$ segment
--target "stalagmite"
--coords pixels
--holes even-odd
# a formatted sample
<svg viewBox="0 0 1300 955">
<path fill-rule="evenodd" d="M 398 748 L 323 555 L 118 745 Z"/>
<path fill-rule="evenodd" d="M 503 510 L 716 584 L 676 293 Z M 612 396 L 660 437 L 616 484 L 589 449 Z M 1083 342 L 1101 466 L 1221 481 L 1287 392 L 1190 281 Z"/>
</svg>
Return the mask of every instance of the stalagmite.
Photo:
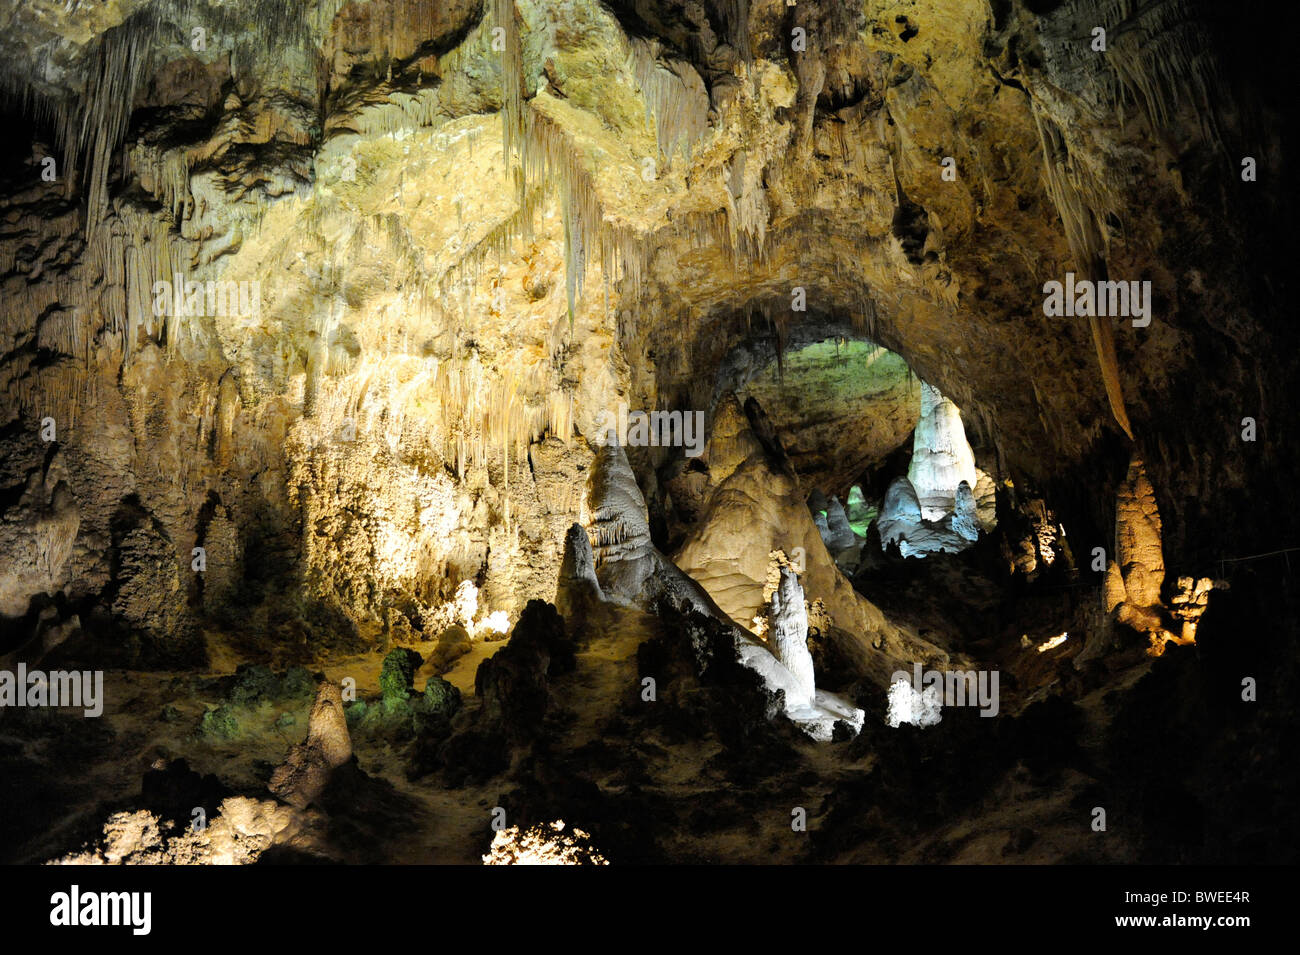
<svg viewBox="0 0 1300 955">
<path fill-rule="evenodd" d="M 316 800 L 325 789 L 334 770 L 348 762 L 352 757 L 352 746 L 343 709 L 340 685 L 327 681 L 320 684 L 310 716 L 308 734 L 306 741 L 291 748 L 284 763 L 274 771 L 269 786 L 270 791 L 292 807 L 303 808 Z"/>
<path fill-rule="evenodd" d="M 555 605 L 570 627 L 575 619 L 583 619 L 590 608 L 604 599 L 595 568 L 594 559 L 588 535 L 579 523 L 570 526 L 565 538 L 564 555 L 556 587 Z"/>
<path fill-rule="evenodd" d="M 1167 643 L 1194 642 L 1195 627 L 1193 622 L 1190 634 L 1178 635 L 1169 632 L 1165 624 L 1166 610 L 1161 597 L 1165 571 L 1162 543 L 1162 525 L 1153 490 L 1141 458 L 1134 452 L 1126 476 L 1117 493 L 1116 518 L 1116 558 L 1109 563 L 1103 594 L 1106 608 L 1121 623 L 1149 637 L 1149 654 L 1159 656 Z M 1208 592 L 1208 587 L 1199 594 L 1189 586 L 1191 606 Z"/>
<path fill-rule="evenodd" d="M 921 416 L 914 433 L 913 454 L 907 473 L 921 506 L 921 516 L 930 521 L 940 520 L 952 511 L 957 487 L 963 480 L 973 488 L 977 481 L 973 454 L 966 440 L 960 413 L 955 404 L 930 385 L 923 383 Z"/>
<path fill-rule="evenodd" d="M 802 588 L 794 571 L 787 566 L 780 567 L 780 582 L 769 603 L 769 644 L 776 659 L 792 674 L 800 695 L 794 699 L 787 698 L 787 705 L 804 706 L 812 704 L 815 692 L 813 662 L 807 646 L 808 618 Z"/>
<path fill-rule="evenodd" d="M 834 553 L 852 547 L 858 542 L 849 523 L 843 507 L 837 497 L 832 497 L 827 507 L 826 518 L 827 530 L 824 539 L 828 549 Z"/>
<path fill-rule="evenodd" d="M 922 520 L 922 509 L 916 491 L 909 479 L 901 475 L 892 481 L 886 492 L 879 515 L 878 521 L 882 545 L 898 540 Z"/>
<path fill-rule="evenodd" d="M 1127 475 L 1118 492 L 1116 511 L 1116 558 L 1123 576 L 1127 602 L 1139 607 L 1154 607 L 1160 604 L 1165 569 L 1162 548 L 1162 524 L 1155 499 L 1154 490 L 1148 478 L 1141 458 L 1135 453 L 1130 462 Z"/>
<path fill-rule="evenodd" d="M 609 440 L 598 449 L 588 478 L 587 507 L 590 518 L 588 530 L 595 559 L 597 576 L 604 593 L 613 599 L 635 600 L 654 568 L 654 557 L 645 502 L 623 449 L 616 440 Z"/>
<path fill-rule="evenodd" d="M 964 479 L 958 486 L 955 497 L 955 505 L 951 524 L 953 531 L 966 540 L 974 541 L 979 537 L 980 527 L 977 517 L 975 497 L 970 485 Z"/>
</svg>

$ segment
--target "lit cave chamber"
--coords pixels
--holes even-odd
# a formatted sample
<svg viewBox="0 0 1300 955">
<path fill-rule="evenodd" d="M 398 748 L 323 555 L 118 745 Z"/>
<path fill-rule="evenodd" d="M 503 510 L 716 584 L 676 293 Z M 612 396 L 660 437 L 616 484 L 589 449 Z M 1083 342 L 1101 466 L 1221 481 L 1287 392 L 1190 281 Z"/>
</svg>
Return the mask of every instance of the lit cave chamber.
<svg viewBox="0 0 1300 955">
<path fill-rule="evenodd" d="M 0 513 L 0 861 L 15 863 L 1121 863 L 1294 861 L 1296 785 L 1281 737 L 1296 715 L 1297 389 L 1292 195 L 1283 185 L 1284 31 L 1204 0 L 0 0 Z"/>
</svg>

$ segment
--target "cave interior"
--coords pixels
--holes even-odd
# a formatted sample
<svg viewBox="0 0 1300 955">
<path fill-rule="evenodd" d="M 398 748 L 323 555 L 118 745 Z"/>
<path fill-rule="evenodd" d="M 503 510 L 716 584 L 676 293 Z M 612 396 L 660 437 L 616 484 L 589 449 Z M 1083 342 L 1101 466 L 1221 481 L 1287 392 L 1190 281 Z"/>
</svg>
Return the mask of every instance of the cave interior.
<svg viewBox="0 0 1300 955">
<path fill-rule="evenodd" d="M 1 0 L 0 107 L 12 133 L 0 147 L 0 855 L 2 863 L 1229 863 L 1295 861 L 1297 785 L 1284 739 L 1295 718 L 1298 510 L 1286 504 L 1298 472 L 1292 191 L 1284 188 L 1288 48 L 1266 19 L 1203 0 Z"/>
</svg>

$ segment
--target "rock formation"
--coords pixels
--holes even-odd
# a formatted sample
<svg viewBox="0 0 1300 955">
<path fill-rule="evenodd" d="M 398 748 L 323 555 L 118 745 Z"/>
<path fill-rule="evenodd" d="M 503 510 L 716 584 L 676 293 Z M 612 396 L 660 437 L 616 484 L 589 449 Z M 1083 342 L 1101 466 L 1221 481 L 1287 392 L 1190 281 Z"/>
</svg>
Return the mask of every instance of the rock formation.
<svg viewBox="0 0 1300 955">
<path fill-rule="evenodd" d="M 605 599 L 595 569 L 594 557 L 588 534 L 580 524 L 574 523 L 566 533 L 564 553 L 556 588 L 555 605 L 566 621 L 584 619 L 591 607 Z"/>
<path fill-rule="evenodd" d="M 843 507 L 837 497 L 832 497 L 828 505 L 826 518 L 827 526 L 827 533 L 823 536 L 827 547 L 833 554 L 855 546 L 859 542 L 855 536 Z"/>
<path fill-rule="evenodd" d="M 912 457 L 907 476 L 916 493 L 921 509 L 921 516 L 927 521 L 939 521 L 953 511 L 957 487 L 963 481 L 973 488 L 977 482 L 974 458 L 966 439 L 960 413 L 955 404 L 930 385 L 922 384 L 921 416 L 914 432 Z"/>
<path fill-rule="evenodd" d="M 759 440 L 751 421 L 762 419 L 763 410 L 751 401 L 744 410 L 732 399 L 720 404 L 714 434 L 703 456 L 712 475 L 726 475 L 715 484 L 702 515 L 675 555 L 675 563 L 701 586 L 736 625 L 747 630 L 756 616 L 768 610 L 764 593 L 772 551 L 780 551 L 788 557 L 802 549 L 804 568 L 799 581 L 808 601 L 822 601 L 832 632 L 858 669 L 884 686 L 898 663 L 914 658 L 918 648 L 925 647 L 923 654 L 940 652 L 905 630 L 892 626 L 874 605 L 857 592 L 835 564 L 805 503 L 795 474 L 778 446 L 766 447 Z"/>
<path fill-rule="evenodd" d="M 350 761 L 352 757 L 352 746 L 343 707 L 339 685 L 327 681 L 320 684 L 311 711 L 307 738 L 304 742 L 291 748 L 285 762 L 273 772 L 269 787 L 271 792 L 292 807 L 302 808 L 314 802 L 325 789 L 334 770 Z"/>
<path fill-rule="evenodd" d="M 804 601 L 804 596 L 796 575 L 787 565 L 780 569 L 780 582 L 771 599 L 769 614 L 768 642 L 776 659 L 790 672 L 798 689 L 797 697 L 787 699 L 788 706 L 810 706 L 816 693 L 812 658 L 808 648 L 808 616 Z"/>
<path fill-rule="evenodd" d="M 1139 457 L 1135 453 L 1130 462 L 1127 474 L 1116 495 L 1115 557 L 1108 562 L 1104 591 L 1104 607 L 1121 623 L 1156 639 L 1163 628 L 1161 590 L 1164 574 L 1160 519 L 1151 486 Z"/>
<path fill-rule="evenodd" d="M 598 580 L 604 594 L 611 599 L 627 602 L 637 599 L 655 567 L 645 502 L 622 446 L 615 439 L 600 446 L 593 461 L 587 487 L 587 507 L 590 518 L 588 532 Z"/>
<path fill-rule="evenodd" d="M 536 825 L 523 830 L 517 825 L 496 831 L 489 852 L 483 856 L 483 865 L 609 865 L 608 861 L 592 846 L 589 834 L 575 827 L 567 833 L 564 821 L 557 821 L 553 823 Z"/>
<path fill-rule="evenodd" d="M 977 505 L 971 486 L 963 480 L 957 487 L 954 502 L 954 508 L 951 518 L 951 528 L 959 536 L 968 541 L 975 541 L 978 537 L 981 530 L 977 512 Z"/>
<path fill-rule="evenodd" d="M 1147 845 L 1134 825 L 1082 847 L 1060 822 L 1026 822 L 1044 856 L 1164 861 L 1266 854 L 1295 841 L 1221 829 L 1227 819 L 1285 819 L 1269 786 L 1233 791 L 1209 769 L 1229 749 L 1277 763 L 1266 729 L 1294 722 L 1276 693 L 1267 720 L 1232 720 L 1232 740 L 1194 717 L 1230 697 L 1169 646 L 1201 639 L 1213 671 L 1285 674 L 1287 556 L 1300 537 L 1290 500 L 1300 449 L 1286 431 L 1299 418 L 1285 109 L 1286 30 L 1203 0 L 102 0 L 21 0 L 0 11 L 0 221 L 0 670 L 43 661 L 106 673 L 110 704 L 103 722 L 65 734 L 61 715 L 0 713 L 0 853 L 39 861 L 99 805 L 133 805 L 119 772 L 146 741 L 228 771 L 250 802 L 229 809 L 260 846 L 305 813 L 249 796 L 302 713 L 210 698 L 238 666 L 255 660 L 341 673 L 375 653 L 419 647 L 438 671 L 416 707 L 414 650 L 383 671 L 384 700 L 348 701 L 358 753 L 392 777 L 366 797 L 386 823 L 333 828 L 399 855 L 410 844 L 478 857 L 481 799 L 535 774 L 537 793 L 531 820 L 576 819 L 622 855 L 637 839 L 610 822 L 622 816 L 667 820 L 650 856 L 735 859 L 779 845 L 786 861 L 1000 857 L 1007 793 L 1080 804 L 1104 766 L 1108 801 L 1154 827 Z M 929 734 L 867 732 L 847 746 L 819 748 L 755 715 L 784 692 L 787 715 L 820 741 L 887 705 L 890 673 L 914 660 L 953 666 L 977 653 L 1017 674 L 996 746 L 970 745 L 960 718 Z M 693 681 L 670 709 L 636 697 L 636 657 L 679 613 L 698 613 L 760 680 Z M 602 447 L 601 424 L 621 405 L 703 422 L 704 455 L 677 439 Z M 799 786 L 823 809 L 808 840 L 726 829 L 753 804 Z M 297 805 L 317 796 L 339 753 L 308 735 L 272 784 Z M 118 859 L 180 859 L 160 816 L 117 817 Z M 1119 315 L 1057 309 L 1048 289 L 1068 280 L 1134 290 Z M 1026 767 L 1032 784 L 965 762 L 1009 754 Z M 1070 752 L 1076 708 L 1089 721 L 1088 762 Z M 1168 823 L 1205 836 L 1190 849 L 1154 830 Z M 406 785 L 415 769 L 437 770 L 446 789 Z M 1070 553 L 1108 552 L 1102 580 Z M 1210 567 L 1242 588 L 1218 605 Z M 1134 640 L 1167 658 L 1134 662 Z M 234 821 L 222 853 L 242 856 Z M 1106 491 L 1134 454 L 1116 501 Z"/>
</svg>

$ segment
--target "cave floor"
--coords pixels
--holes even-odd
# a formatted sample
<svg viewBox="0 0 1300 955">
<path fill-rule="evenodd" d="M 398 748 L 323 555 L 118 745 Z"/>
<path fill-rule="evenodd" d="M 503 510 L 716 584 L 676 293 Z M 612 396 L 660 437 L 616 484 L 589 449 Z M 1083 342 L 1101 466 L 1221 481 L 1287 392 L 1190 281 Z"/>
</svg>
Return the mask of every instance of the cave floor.
<svg viewBox="0 0 1300 955">
<path fill-rule="evenodd" d="M 446 787 L 436 773 L 409 779 L 409 742 L 353 732 L 358 770 L 322 800 L 321 855 L 343 862 L 476 864 L 488 847 L 492 810 L 539 788 L 574 793 L 572 825 L 584 826 L 583 812 L 617 822 L 623 854 L 641 861 L 752 863 L 832 861 L 853 863 L 1127 861 L 1132 852 L 1122 836 L 1099 841 L 1087 825 L 1087 792 L 1096 782 L 1087 740 L 1099 740 L 1107 720 L 1106 694 L 1139 678 L 1145 666 L 1125 668 L 1078 701 L 1087 725 L 1079 758 L 1033 767 L 1000 751 L 982 758 L 981 720 L 949 720 L 927 731 L 883 729 L 880 713 L 869 713 L 865 736 L 851 743 L 816 744 L 780 720 L 776 743 L 755 740 L 753 748 L 725 746 L 715 732 L 682 732 L 640 718 L 637 648 L 659 632 L 656 616 L 610 607 L 596 635 L 579 644 L 576 669 L 551 684 L 561 711 L 547 717 L 546 742 L 540 751 L 515 750 L 509 770 L 490 778 Z M 234 740 L 211 740 L 194 732 L 205 710 L 220 702 L 218 684 L 244 657 L 221 633 L 207 633 L 211 666 L 203 672 L 167 673 L 117 670 L 105 673 L 106 709 L 98 721 L 58 712 L 42 714 L 38 733 L 25 715 L 0 721 L 0 794 L 12 809 L 0 824 L 0 844 L 12 847 L 6 862 L 42 862 L 92 841 L 109 813 L 138 806 L 142 774 L 179 757 L 200 774 L 213 774 L 233 793 L 264 796 L 270 772 L 304 735 L 308 704 L 260 705 Z M 353 677 L 361 698 L 378 696 L 381 653 L 318 658 L 312 665 L 334 682 Z M 463 693 L 469 714 L 475 711 L 474 676 L 479 663 L 506 643 L 479 641 L 442 675 Z M 1045 690 L 1068 668 L 1067 656 L 1048 667 L 1035 650 L 1019 647 L 1013 688 L 1029 680 Z M 792 830 L 792 810 L 806 810 L 807 832 Z M 953 763 L 928 782 L 925 771 L 945 760 Z M 433 671 L 427 662 L 415 679 L 419 687 Z M 932 812 L 909 811 L 932 797 Z M 427 660 L 433 644 L 414 645 Z"/>
</svg>

